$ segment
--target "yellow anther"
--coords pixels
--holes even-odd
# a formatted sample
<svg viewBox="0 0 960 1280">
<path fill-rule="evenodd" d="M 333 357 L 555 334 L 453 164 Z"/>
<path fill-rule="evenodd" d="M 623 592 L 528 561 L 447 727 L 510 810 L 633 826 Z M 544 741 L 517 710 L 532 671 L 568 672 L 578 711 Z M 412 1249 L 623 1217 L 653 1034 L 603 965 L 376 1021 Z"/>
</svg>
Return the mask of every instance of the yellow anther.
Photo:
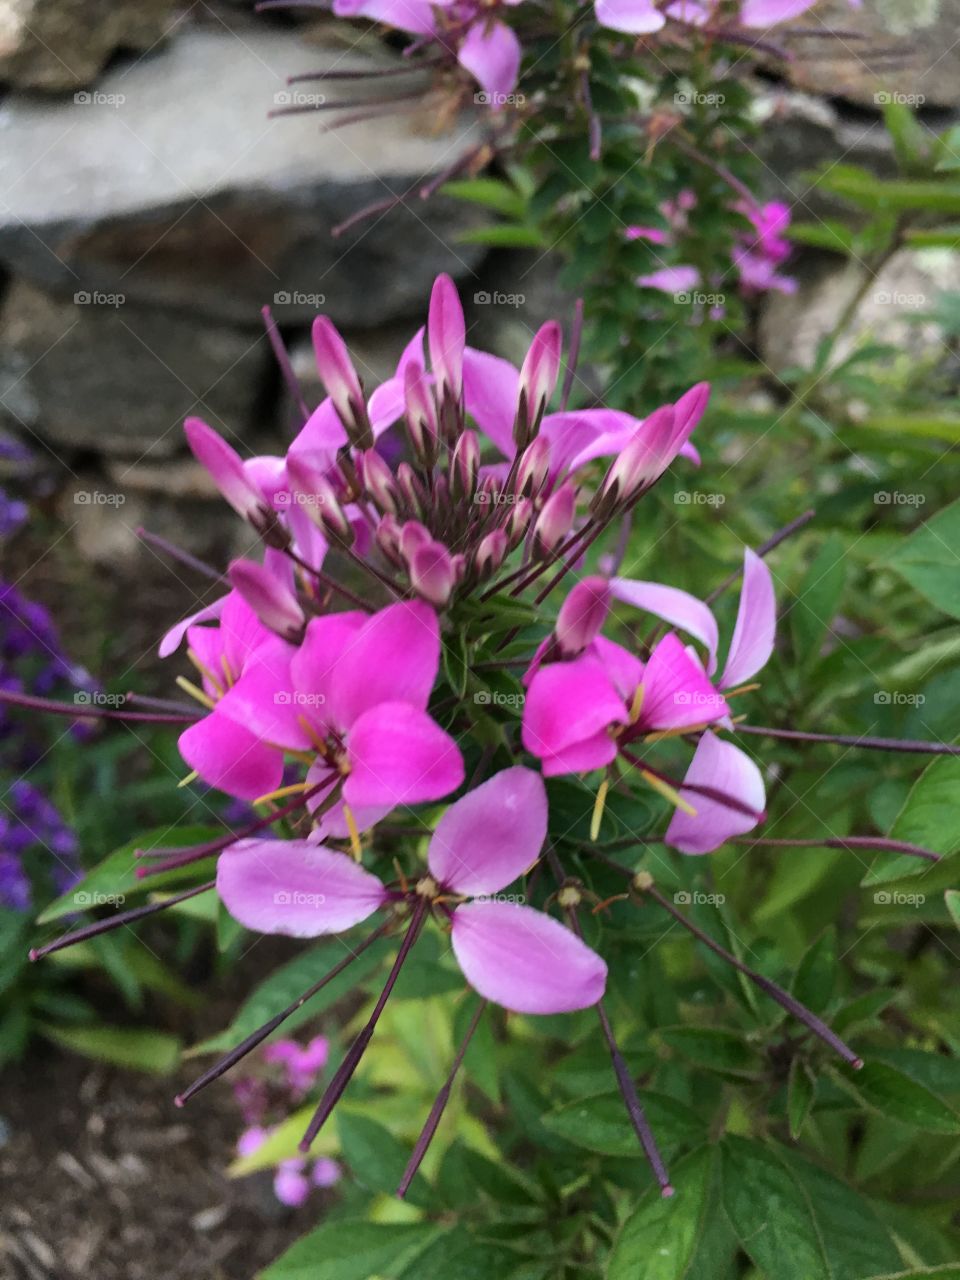
<svg viewBox="0 0 960 1280">
<path fill-rule="evenodd" d="M 692 817 L 696 817 L 696 810 L 670 785 L 646 770 L 641 769 L 641 776 L 651 787 L 678 809 Z"/>
<path fill-rule="evenodd" d="M 609 781 L 605 778 L 601 783 L 597 794 L 590 825 L 590 841 L 596 841 L 599 834 L 609 786 Z"/>
<path fill-rule="evenodd" d="M 360 863 L 362 855 L 362 849 L 359 830 L 357 826 L 356 820 L 349 805 L 344 802 L 342 808 L 343 813 L 349 834 L 352 854 L 356 862 Z"/>
<path fill-rule="evenodd" d="M 177 685 L 185 692 L 209 710 L 213 710 L 215 706 L 214 701 L 204 692 L 191 682 L 182 676 L 177 676 L 176 681 Z"/>
<path fill-rule="evenodd" d="M 650 872 L 645 870 L 640 870 L 634 876 L 632 882 L 632 887 L 639 892 L 644 892 L 650 890 L 654 884 L 654 879 Z"/>
<path fill-rule="evenodd" d="M 226 654 L 221 654 L 221 665 L 223 672 L 227 689 L 231 688 L 235 681 Z"/>
<path fill-rule="evenodd" d="M 432 876 L 428 875 L 421 878 L 417 883 L 415 887 L 416 894 L 431 900 L 435 899 L 439 893 L 439 886 L 436 880 Z"/>
<path fill-rule="evenodd" d="M 580 887 L 573 883 L 568 882 L 561 887 L 557 894 L 556 900 L 560 906 L 566 909 L 572 909 L 578 907 L 582 901 L 582 893 Z"/>
<path fill-rule="evenodd" d="M 723 695 L 726 700 L 736 696 L 757 690 L 762 686 L 759 682 L 754 682 L 739 687 L 733 690 L 725 691 Z"/>
<path fill-rule="evenodd" d="M 636 723 L 639 719 L 642 710 L 645 694 L 645 688 L 641 683 L 637 688 L 633 696 L 629 714 L 629 721 L 631 725 Z"/>
<path fill-rule="evenodd" d="M 208 681 L 213 687 L 218 698 L 223 696 L 224 690 L 219 681 L 205 664 L 200 660 L 198 656 L 192 648 L 188 648 L 187 653 L 188 658 L 193 664 L 202 677 Z"/>
<path fill-rule="evenodd" d="M 312 784 L 305 782 L 300 782 L 295 784 L 291 784 L 260 796 L 255 799 L 252 803 L 255 805 L 268 803 L 307 791 Z"/>
<path fill-rule="evenodd" d="M 189 785 L 199 777 L 197 771 L 192 771 L 177 783 L 178 788 L 183 788 Z"/>
</svg>

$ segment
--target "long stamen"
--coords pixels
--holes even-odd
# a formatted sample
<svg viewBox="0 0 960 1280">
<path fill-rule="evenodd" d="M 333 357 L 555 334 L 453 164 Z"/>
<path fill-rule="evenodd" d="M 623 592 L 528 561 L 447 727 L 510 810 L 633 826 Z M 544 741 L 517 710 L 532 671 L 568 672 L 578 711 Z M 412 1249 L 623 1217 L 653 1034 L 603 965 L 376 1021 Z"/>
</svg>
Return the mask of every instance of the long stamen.
<svg viewBox="0 0 960 1280">
<path fill-rule="evenodd" d="M 210 881 L 160 901 L 129 910 L 80 928 L 64 935 L 52 942 L 30 950 L 28 954 L 31 961 L 36 961 L 50 954 L 120 927 L 125 926 L 187 900 L 211 889 L 215 888 L 215 881 Z"/>
<path fill-rule="evenodd" d="M 351 1046 L 337 1071 L 327 1087 L 299 1145 L 301 1152 L 308 1152 L 314 1139 L 326 1121 L 345 1090 L 367 1047 L 405 961 L 422 928 L 428 904 L 427 899 L 420 897 L 415 905 L 413 916 L 381 994 L 368 1021 Z"/>
<path fill-rule="evenodd" d="M 626 750 L 621 750 L 621 755 L 645 775 L 650 774 L 659 782 L 677 791 L 684 790 L 700 795 L 736 812 L 741 813 L 759 822 L 764 818 L 764 814 L 755 810 L 731 794 L 705 784 L 697 784 L 686 781 L 677 781 Z M 683 797 L 678 795 L 677 797 L 683 808 Z M 645 780 L 654 785 L 648 776 Z"/>
<path fill-rule="evenodd" d="M 748 837 L 731 841 L 731 843 L 754 846 L 810 848 L 823 847 L 850 850 L 860 849 L 904 854 L 920 858 L 931 862 L 940 862 L 943 856 L 927 848 L 911 843 L 886 838 L 869 836 L 849 836 L 832 838 L 799 838 L 795 839 L 762 837 Z"/>
<path fill-rule="evenodd" d="M 233 1066 L 261 1043 L 280 1025 L 363 954 L 373 943 L 381 938 L 393 927 L 394 922 L 391 918 L 370 934 L 348 955 L 281 1012 L 275 1015 L 231 1050 L 174 1098 L 175 1105 L 181 1107 L 206 1086 L 222 1076 Z"/>
<path fill-rule="evenodd" d="M 437 1096 L 417 1141 L 396 1192 L 398 1198 L 403 1199 L 425 1156 L 449 1100 L 455 1078 L 461 1066 L 467 1050 L 488 1003 L 484 998 L 475 1011 L 465 1035 L 460 1045 L 448 1076 Z"/>
<path fill-rule="evenodd" d="M 960 746 L 919 740 L 906 740 L 858 735 L 834 735 L 751 725 L 739 724 L 737 728 L 738 732 L 797 741 L 812 742 L 894 752 L 955 756 L 960 755 Z"/>
<path fill-rule="evenodd" d="M 90 703 L 69 703 L 16 692 L 11 690 L 0 689 L 0 702 L 30 710 L 36 710 L 77 719 L 90 718 L 168 724 L 192 724 L 198 719 L 198 715 L 151 712 L 128 712 L 123 710 L 106 708 Z"/>
</svg>

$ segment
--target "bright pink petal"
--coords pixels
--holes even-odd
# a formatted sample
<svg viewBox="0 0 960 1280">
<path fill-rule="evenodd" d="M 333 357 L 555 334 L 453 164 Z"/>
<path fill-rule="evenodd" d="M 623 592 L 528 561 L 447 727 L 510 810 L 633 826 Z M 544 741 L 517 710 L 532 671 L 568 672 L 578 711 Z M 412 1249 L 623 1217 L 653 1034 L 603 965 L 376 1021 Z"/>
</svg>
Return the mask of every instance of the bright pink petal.
<svg viewBox="0 0 960 1280">
<path fill-rule="evenodd" d="M 164 658 L 176 651 L 182 642 L 184 636 L 193 625 L 219 618 L 228 597 L 224 596 L 178 622 L 165 633 L 158 648 L 158 656 Z"/>
<path fill-rule="evenodd" d="M 422 326 L 404 350 L 393 376 L 374 390 L 369 399 L 368 414 L 375 437 L 379 436 L 403 416 L 405 408 L 405 380 L 407 367 L 412 364 L 422 367 L 424 330 Z"/>
<path fill-rule="evenodd" d="M 514 767 L 500 772 L 467 794 L 448 808 L 437 825 L 428 849 L 428 862 L 431 873 L 444 888 L 466 895 L 495 894 L 507 886 L 533 864 L 539 855 L 547 830 L 547 798 L 541 776 L 528 768 Z"/>
<path fill-rule="evenodd" d="M 750 549 L 745 548 L 743 582 L 735 627 L 720 687 L 729 689 L 749 680 L 769 661 L 774 646 L 776 619 L 776 600 L 770 571 L 763 560 Z"/>
<path fill-rule="evenodd" d="M 458 62 L 476 79 L 494 107 L 503 106 L 516 87 L 522 53 L 520 42 L 515 32 L 503 22 L 482 18 L 472 23 L 458 50 Z"/>
<path fill-rule="evenodd" d="M 318 719 L 318 707 L 298 696 L 292 680 L 290 668 L 290 655 L 296 652 L 292 646 L 284 646 L 284 651 L 265 648 L 253 655 L 240 678 L 216 705 L 219 713 L 248 729 L 261 740 L 289 749 L 310 749 L 314 744 L 303 724 L 303 719 L 315 724 Z"/>
<path fill-rule="evenodd" d="M 561 412 L 546 415 L 541 426 L 540 436 L 546 438 L 550 444 L 551 475 L 566 471 L 573 472 L 595 458 L 619 452 L 637 430 L 640 421 L 625 412 L 606 409 L 587 409 Z"/>
<path fill-rule="evenodd" d="M 696 597 L 680 589 L 656 583 L 615 577 L 610 583 L 610 590 L 616 599 L 653 614 L 697 639 L 707 648 L 709 655 L 708 671 L 712 673 L 716 666 L 716 657 L 719 640 L 717 624 L 711 609 Z"/>
<path fill-rule="evenodd" d="M 407 702 L 422 709 L 426 707 L 438 671 L 440 655 L 439 625 L 435 611 L 423 601 L 410 601 L 391 605 L 370 617 L 343 648 L 337 660 L 330 683 L 330 693 L 333 721 L 339 728 L 348 729 L 360 715 L 383 702 Z"/>
<path fill-rule="evenodd" d="M 324 459 L 332 459 L 337 450 L 347 443 L 346 432 L 331 399 L 328 395 L 312 413 L 290 446 L 290 454 L 319 455 Z"/>
<path fill-rule="evenodd" d="M 347 856 L 301 840 L 244 840 L 227 849 L 219 858 L 217 869 L 217 891 L 230 914 L 244 926 L 261 933 L 272 933 L 304 938 L 345 931 L 377 910 L 386 898 L 382 883 Z"/>
<path fill-rule="evenodd" d="M 541 667 L 531 682 L 525 700 L 522 727 L 522 738 L 525 748 L 538 757 L 551 755 L 590 738 L 613 724 L 626 724 L 628 716 L 624 702 L 617 694 L 603 665 L 594 657 L 588 654 L 570 662 L 549 664 Z"/>
<path fill-rule="evenodd" d="M 355 643 L 369 617 L 364 613 L 356 610 L 326 615 L 311 620 L 307 627 L 303 642 L 291 660 L 291 682 L 302 705 L 317 708 L 316 718 L 326 723 L 333 723 L 342 730 L 345 726 L 336 719 L 333 704 L 333 692 L 338 678 L 338 664 Z"/>
<path fill-rule="evenodd" d="M 604 994 L 607 969 L 602 959 L 566 927 L 544 913 L 519 904 L 488 902 L 461 905 L 453 913 L 451 940 L 455 956 L 469 983 L 485 998 L 520 1014 L 551 1014 L 578 1010 L 595 1004 Z"/>
<path fill-rule="evenodd" d="M 711 852 L 730 838 L 750 831 L 764 817 L 765 795 L 761 774 L 755 763 L 740 749 L 707 731 L 700 741 L 684 781 L 700 786 L 708 786 L 726 794 L 755 811 L 754 818 L 694 791 L 680 788 L 680 792 L 696 811 L 695 817 L 676 809 L 665 836 L 667 843 L 687 854 L 701 854 Z"/>
<path fill-rule="evenodd" d="M 574 773 L 579 774 L 588 773 L 612 763 L 618 753 L 617 743 L 606 729 L 602 729 L 590 736 L 555 752 L 545 752 L 541 758 L 542 771 L 545 777 L 555 777 Z"/>
<path fill-rule="evenodd" d="M 257 519 L 265 505 L 261 494 L 247 477 L 240 456 L 217 432 L 199 418 L 186 418 L 184 428 L 189 446 L 198 462 L 207 470 L 216 486 L 229 504 L 245 519 Z"/>
<path fill-rule="evenodd" d="M 727 704 L 721 694 L 717 692 L 698 662 L 694 660 L 677 637 L 671 633 L 662 638 L 654 649 L 644 671 L 643 683 L 644 695 L 638 724 L 650 731 L 680 728 L 712 722 L 728 714 Z"/>
<path fill-rule="evenodd" d="M 382 702 L 359 717 L 350 730 L 348 737 L 348 757 L 351 770 L 344 786 L 343 797 L 352 808 L 385 804 L 415 804 L 443 798 L 462 785 L 464 773 L 462 756 L 455 742 L 422 710 L 406 702 Z"/>
<path fill-rule="evenodd" d="M 626 648 L 598 634 L 591 646 L 591 650 L 603 664 L 616 690 L 626 704 L 630 704 L 643 676 L 644 664 Z"/>
<path fill-rule="evenodd" d="M 459 401 L 462 389 L 463 363 L 465 340 L 465 324 L 462 306 L 455 284 L 447 274 L 441 274 L 436 279 L 432 289 L 428 316 L 427 335 L 432 370 L 441 391 L 446 391 L 455 402 Z"/>
<path fill-rule="evenodd" d="M 236 798 L 251 800 L 275 790 L 282 782 L 283 766 L 282 752 L 265 744 L 242 725 L 232 721 L 217 709 L 185 730 L 179 738 L 179 749 L 185 761 L 203 781 Z"/>
<path fill-rule="evenodd" d="M 463 380 L 466 411 L 506 457 L 511 458 L 515 451 L 513 428 L 519 388 L 519 372 L 509 361 L 493 355 L 467 347 L 464 352 L 463 369 Z"/>
</svg>

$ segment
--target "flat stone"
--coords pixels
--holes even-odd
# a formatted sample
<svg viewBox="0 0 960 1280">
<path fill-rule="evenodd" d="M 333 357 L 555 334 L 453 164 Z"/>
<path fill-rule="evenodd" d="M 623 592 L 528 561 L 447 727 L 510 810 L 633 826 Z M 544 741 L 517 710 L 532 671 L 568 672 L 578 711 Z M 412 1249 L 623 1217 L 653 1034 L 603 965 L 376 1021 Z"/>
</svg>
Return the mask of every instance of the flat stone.
<svg viewBox="0 0 960 1280">
<path fill-rule="evenodd" d="M 14 283 L 0 312 L 0 419 L 14 429 L 45 441 L 55 451 L 89 451 L 131 458 L 169 455 L 183 449 L 182 421 L 189 413 L 201 415 L 228 434 L 245 438 L 257 424 L 260 391 L 270 357 L 265 336 L 210 324 L 196 316 L 178 316 L 133 305 L 121 295 L 77 291 L 77 301 L 57 299 L 22 281 Z"/>
<path fill-rule="evenodd" d="M 821 0 L 816 9 L 801 16 L 793 25 L 817 32 L 813 36 L 791 38 L 788 43 L 792 58 L 781 71 L 796 87 L 880 109 L 884 93 L 913 106 L 960 106 L 960 0 L 872 0 L 853 10 L 847 0 Z"/>
<path fill-rule="evenodd" d="M 0 0 L 0 81 L 25 89 L 60 91 L 89 86 L 116 49 L 144 51 L 153 47 L 177 25 L 188 5 L 174 0 Z"/>
<path fill-rule="evenodd" d="M 917 320 L 920 315 L 934 310 L 939 292 L 960 289 L 960 254 L 947 250 L 901 250 L 871 284 L 847 332 L 837 343 L 833 361 L 843 360 L 868 335 L 875 342 L 892 345 L 905 355 L 926 356 L 940 341 L 940 327 L 933 321 Z M 854 263 L 837 267 L 831 259 L 821 259 L 809 277 L 799 272 L 799 286 L 795 295 L 769 294 L 760 320 L 760 344 L 762 359 L 776 372 L 791 367 L 811 368 L 820 341 L 828 334 L 862 282 L 862 271 Z"/>
<path fill-rule="evenodd" d="M 109 71 L 86 101 L 48 102 L 12 96 L 0 108 L 0 262 L 12 272 L 72 296 L 77 289 L 123 292 L 129 301 L 165 305 L 220 320 L 257 326 L 262 305 L 275 303 L 281 324 L 303 323 L 321 309 L 346 326 L 371 327 L 420 309 L 438 271 L 469 277 L 484 250 L 458 243 L 459 233 L 487 217 L 461 202 L 418 198 L 423 178 L 441 173 L 478 141 L 470 122 L 457 121 L 442 133 L 426 105 L 405 113 L 400 104 L 382 117 L 323 134 L 337 113 L 317 112 L 269 119 L 274 107 L 302 103 L 323 91 L 347 102 L 352 91 L 341 82 L 287 86 L 287 77 L 322 67 L 371 71 L 390 64 L 384 51 L 374 55 L 312 44 L 295 32 L 260 29 L 236 34 L 224 28 L 185 30 L 155 55 Z M 331 228 L 377 200 L 409 192 L 404 205 L 332 239 Z M 366 93 L 409 91 L 408 78 L 371 78 Z"/>
</svg>

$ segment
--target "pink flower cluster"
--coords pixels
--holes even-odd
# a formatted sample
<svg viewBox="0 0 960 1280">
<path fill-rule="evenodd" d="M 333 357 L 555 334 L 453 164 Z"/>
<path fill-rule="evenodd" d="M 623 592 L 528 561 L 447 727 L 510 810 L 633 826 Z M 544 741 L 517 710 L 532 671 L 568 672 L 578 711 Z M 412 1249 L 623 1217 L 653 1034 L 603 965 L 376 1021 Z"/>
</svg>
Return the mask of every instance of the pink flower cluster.
<svg viewBox="0 0 960 1280">
<path fill-rule="evenodd" d="M 723 674 L 716 678 L 718 627 L 710 608 L 682 590 L 614 576 L 584 578 L 567 593 L 549 633 L 530 658 L 520 740 L 505 744 L 512 762 L 466 790 L 443 814 L 433 832 L 422 874 L 387 884 L 362 866 L 363 838 L 396 809 L 435 803 L 459 793 L 466 778 L 464 752 L 475 736 L 474 717 L 461 706 L 445 722 L 435 698 L 443 651 L 455 634 L 483 636 L 485 612 L 554 573 L 535 601 L 540 605 L 614 519 L 620 521 L 678 457 L 697 458 L 689 439 L 707 405 L 708 387 L 700 385 L 641 420 L 606 408 L 548 411 L 562 367 L 562 331 L 550 321 L 535 334 L 522 368 L 467 346 L 464 314 L 453 282 L 441 276 L 433 289 L 427 326 L 408 344 L 394 376 L 367 397 L 341 337 L 325 317 L 313 328 L 317 362 L 328 396 L 309 417 L 285 456 L 242 459 L 224 439 L 197 419 L 186 423 L 189 444 L 228 500 L 264 540 L 264 560 L 232 563 L 229 594 L 168 632 L 160 651 L 169 654 L 185 639 L 200 684 L 180 680 L 206 711 L 179 738 L 183 758 L 203 781 L 249 802 L 298 795 L 310 828 L 300 839 L 250 838 L 234 842 L 220 855 L 216 886 L 229 912 L 251 930 L 308 937 L 345 931 L 379 910 L 429 912 L 447 929 L 465 978 L 482 996 L 520 1013 L 556 1013 L 590 1006 L 603 994 L 606 966 L 569 928 L 505 892 L 539 860 L 548 834 L 548 802 L 543 777 L 629 768 L 677 806 L 665 840 L 684 853 L 704 853 L 762 820 L 765 794 L 756 765 L 720 734 L 732 727 L 727 699 L 767 661 L 773 645 L 774 603 L 769 571 L 748 551 L 740 609 Z M 647 652 L 635 652 L 600 634 L 615 604 L 650 614 L 670 628 Z M 699 737 L 686 778 L 673 782 L 647 759 L 647 747 L 668 736 Z M 358 595 L 327 572 L 333 559 L 366 575 L 371 595 Z M 281 786 L 292 764 L 303 780 Z"/>
</svg>

